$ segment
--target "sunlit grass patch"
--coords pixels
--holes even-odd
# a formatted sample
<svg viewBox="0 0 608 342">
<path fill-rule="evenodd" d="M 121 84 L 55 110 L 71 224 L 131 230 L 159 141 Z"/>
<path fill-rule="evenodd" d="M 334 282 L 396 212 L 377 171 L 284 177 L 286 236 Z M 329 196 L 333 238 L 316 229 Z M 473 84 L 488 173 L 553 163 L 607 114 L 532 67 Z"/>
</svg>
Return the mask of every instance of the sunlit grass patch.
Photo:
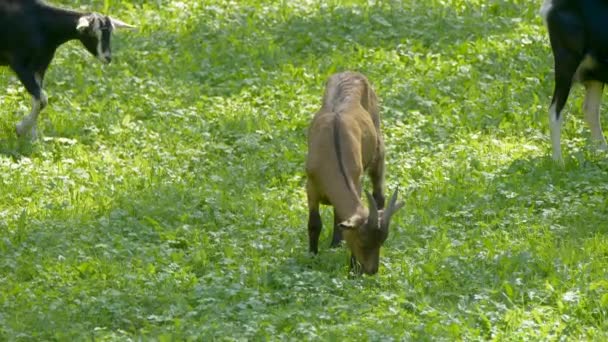
<svg viewBox="0 0 608 342">
<path fill-rule="evenodd" d="M 545 29 L 537 13 L 540 3 L 516 1 L 172 1 L 54 1 L 67 6 L 107 12 L 140 27 L 115 35 L 113 64 L 102 66 L 75 41 L 59 49 L 44 83 L 50 100 L 39 121 L 44 138 L 32 143 L 15 137 L 14 126 L 29 110 L 29 98 L 9 69 L 0 69 L 2 119 L 0 123 L 0 340 L 148 340 L 500 340 L 605 339 L 608 292 L 604 271 L 607 263 L 606 219 L 607 155 L 589 148 L 589 135 L 581 114 L 581 89 L 574 89 L 563 131 L 565 166 L 559 167 L 550 160 L 547 110 L 553 85 L 552 60 Z M 331 73 L 350 69 L 367 74 L 380 96 L 387 152 L 387 192 L 399 187 L 406 207 L 395 216 L 376 277 L 349 276 L 347 248 L 330 249 L 331 208 L 324 208 L 319 256 L 307 253 L 304 163 L 308 122 L 320 105 L 324 82 Z"/>
</svg>

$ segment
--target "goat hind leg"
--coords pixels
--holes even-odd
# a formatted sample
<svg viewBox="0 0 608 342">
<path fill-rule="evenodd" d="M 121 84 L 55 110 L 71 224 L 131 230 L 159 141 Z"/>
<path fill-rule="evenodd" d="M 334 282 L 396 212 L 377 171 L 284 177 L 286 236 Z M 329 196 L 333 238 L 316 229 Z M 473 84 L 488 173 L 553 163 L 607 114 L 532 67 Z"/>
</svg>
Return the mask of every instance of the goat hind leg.
<svg viewBox="0 0 608 342">
<path fill-rule="evenodd" d="M 562 161 L 561 140 L 561 128 L 563 121 L 563 117 L 556 109 L 556 105 L 554 101 L 550 106 L 549 111 L 550 133 L 552 145 L 552 159 L 555 161 L 560 162 Z"/>
<path fill-rule="evenodd" d="M 41 87 L 43 74 L 36 72 L 31 72 L 28 68 L 18 67 L 12 67 L 26 89 L 32 96 L 32 108 L 30 114 L 24 117 L 16 126 L 16 131 L 19 136 L 23 136 L 29 134 L 31 138 L 36 138 L 37 132 L 37 122 L 39 114 L 46 106 L 48 102 L 47 96 Z"/>
<path fill-rule="evenodd" d="M 563 63 L 561 67 L 556 67 L 555 87 L 552 101 L 549 110 L 549 117 L 551 137 L 553 153 L 553 160 L 559 162 L 563 162 L 561 147 L 561 128 L 564 118 L 562 111 L 567 101 L 572 84 L 572 76 L 576 70 L 578 64 L 571 60 L 567 63 Z"/>
<path fill-rule="evenodd" d="M 319 199 L 317 194 L 310 180 L 308 180 L 306 185 L 308 205 L 309 210 L 308 225 L 309 247 L 309 251 L 314 254 L 318 254 L 318 244 L 320 233 L 322 229 L 322 222 L 319 211 Z"/>
<path fill-rule="evenodd" d="M 608 150 L 608 146 L 601 127 L 600 118 L 600 110 L 601 100 L 604 84 L 598 81 L 591 81 L 585 83 L 586 92 L 583 110 L 585 114 L 585 117 L 590 129 L 593 142 L 602 150 Z"/>
</svg>

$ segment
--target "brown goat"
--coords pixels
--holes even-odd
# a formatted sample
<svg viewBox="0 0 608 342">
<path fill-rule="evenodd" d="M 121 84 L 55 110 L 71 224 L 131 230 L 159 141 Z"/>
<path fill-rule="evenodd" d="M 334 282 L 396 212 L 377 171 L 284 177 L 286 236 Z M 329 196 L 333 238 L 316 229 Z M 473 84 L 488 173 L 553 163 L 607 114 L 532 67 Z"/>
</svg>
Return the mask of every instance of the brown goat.
<svg viewBox="0 0 608 342">
<path fill-rule="evenodd" d="M 319 204 L 328 204 L 334 206 L 334 228 L 331 247 L 337 247 L 342 239 L 342 233 L 351 252 L 351 269 L 355 268 L 358 273 L 374 274 L 378 271 L 380 247 L 388 237 L 388 230 L 391 217 L 403 204 L 396 204 L 397 190 L 392 196 L 388 208 L 384 211 L 384 144 L 380 129 L 379 109 L 376 96 L 366 77 L 359 73 L 351 72 L 343 72 L 331 76 L 327 82 L 322 107 L 315 115 L 309 128 L 308 141 L 308 154 L 306 163 L 307 181 L 306 187 L 308 200 L 309 214 L 308 228 L 310 252 L 317 254 L 319 237 L 322 226 L 319 210 Z M 364 171 L 368 172 L 373 185 L 373 197 L 366 191 L 369 210 L 364 207 L 361 198 L 361 179 Z"/>
</svg>

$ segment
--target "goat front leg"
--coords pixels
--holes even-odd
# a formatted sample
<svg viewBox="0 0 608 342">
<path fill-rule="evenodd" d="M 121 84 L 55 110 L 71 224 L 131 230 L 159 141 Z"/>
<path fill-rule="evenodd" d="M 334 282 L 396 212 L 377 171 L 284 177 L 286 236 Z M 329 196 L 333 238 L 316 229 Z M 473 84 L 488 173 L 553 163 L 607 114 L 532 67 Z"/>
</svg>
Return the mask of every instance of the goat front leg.
<svg viewBox="0 0 608 342">
<path fill-rule="evenodd" d="M 354 275 L 360 276 L 362 273 L 362 268 L 360 264 L 357 260 L 355 256 L 352 253 L 350 256 L 350 261 L 349 266 L 350 272 Z"/>
<path fill-rule="evenodd" d="M 318 207 L 309 209 L 308 231 L 309 239 L 309 252 L 314 254 L 318 254 L 318 245 L 320 234 L 322 227 L 322 223 Z"/>
<path fill-rule="evenodd" d="M 330 244 L 330 248 L 333 248 L 338 247 L 343 239 L 342 234 L 342 229 L 343 228 L 339 227 L 339 223 L 343 221 L 338 217 L 335 208 L 334 209 L 334 220 L 333 231 L 332 240 Z"/>
<path fill-rule="evenodd" d="M 557 49 L 554 53 L 555 63 L 555 84 L 553 96 L 549 110 L 550 131 L 552 144 L 553 156 L 553 160 L 561 164 L 563 161 L 561 147 L 561 128 L 564 118 L 562 111 L 568 99 L 572 84 L 572 80 L 579 65 L 581 59 L 577 57 L 565 52 L 561 49 Z"/>
<path fill-rule="evenodd" d="M 307 191 L 308 207 L 309 211 L 308 224 L 309 248 L 309 252 L 316 254 L 318 253 L 318 243 L 320 235 L 322 228 L 322 222 L 319 211 L 319 199 L 317 194 L 310 180 L 308 180 L 306 186 Z"/>
<path fill-rule="evenodd" d="M 586 89 L 585 102 L 584 100 L 583 110 L 585 114 L 585 117 L 590 129 L 593 142 L 602 150 L 608 150 L 608 146 L 601 127 L 600 118 L 600 110 L 601 100 L 604 84 L 598 81 L 590 81 L 585 84 Z"/>
<path fill-rule="evenodd" d="M 42 74 L 30 71 L 28 68 L 22 67 L 13 67 L 18 77 L 26 89 L 32 96 L 32 108 L 30 114 L 24 117 L 16 126 L 16 133 L 20 136 L 28 135 L 33 139 L 35 139 L 37 135 L 37 122 L 39 114 L 46 106 L 48 102 L 48 99 L 45 93 L 42 89 Z"/>
<path fill-rule="evenodd" d="M 47 105 L 48 100 L 46 95 L 43 91 L 39 99 L 32 95 L 32 108 L 30 114 L 24 117 L 16 126 L 16 132 L 18 136 L 28 136 L 33 139 L 37 138 L 37 123 L 38 117 L 43 108 Z"/>
</svg>

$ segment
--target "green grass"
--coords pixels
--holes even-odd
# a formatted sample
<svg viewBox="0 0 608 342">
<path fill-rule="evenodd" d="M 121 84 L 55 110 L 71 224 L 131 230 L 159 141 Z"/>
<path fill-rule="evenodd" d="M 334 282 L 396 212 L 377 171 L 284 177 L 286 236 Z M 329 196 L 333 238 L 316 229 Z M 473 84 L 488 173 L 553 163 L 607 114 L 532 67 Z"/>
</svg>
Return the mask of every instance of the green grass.
<svg viewBox="0 0 608 342">
<path fill-rule="evenodd" d="M 54 3 L 103 11 L 140 27 L 137 31 L 123 31 L 114 36 L 114 63 L 104 67 L 75 42 L 60 48 L 45 81 L 50 104 L 39 121 L 44 138 L 33 143 L 15 138 L 14 126 L 29 109 L 29 97 L 8 68 L 0 71 L 0 191 L 0 340 L 303 340 L 603 340 L 608 338 L 608 209 L 606 205 L 608 158 L 589 149 L 589 134 L 580 112 L 582 92 L 577 87 L 568 105 L 563 137 L 565 167 L 550 161 L 547 110 L 553 85 L 552 59 L 545 29 L 537 13 L 541 0 L 314 1 L 66 1 Z M 400 188 L 407 206 L 394 217 L 377 277 L 349 277 L 347 247 L 329 250 L 331 210 L 325 207 L 320 255 L 312 258 L 307 252 L 305 177 L 306 129 L 321 100 L 324 82 L 331 73 L 348 69 L 363 72 L 372 81 L 382 101 L 383 128 L 387 147 L 387 189 Z"/>
</svg>

